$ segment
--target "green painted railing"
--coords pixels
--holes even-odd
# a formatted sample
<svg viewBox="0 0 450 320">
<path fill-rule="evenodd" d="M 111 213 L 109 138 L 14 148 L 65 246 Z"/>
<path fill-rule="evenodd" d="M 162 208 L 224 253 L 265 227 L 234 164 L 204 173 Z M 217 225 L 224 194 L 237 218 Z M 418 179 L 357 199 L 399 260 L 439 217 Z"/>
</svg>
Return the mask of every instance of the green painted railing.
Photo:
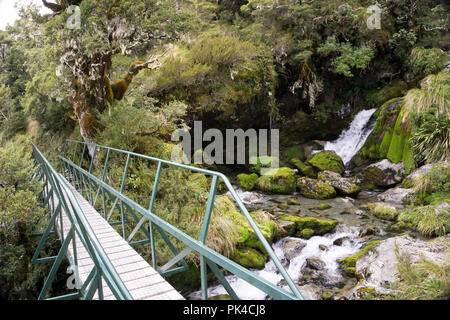
<svg viewBox="0 0 450 320">
<path fill-rule="evenodd" d="M 114 148 L 95 144 L 71 140 L 67 140 L 64 146 L 62 154 L 59 158 L 62 171 L 67 178 L 95 208 L 100 196 L 102 208 L 97 209 L 103 212 L 105 219 L 109 221 L 113 212 L 118 204 L 121 218 L 119 222 L 109 222 L 114 225 L 121 225 L 123 236 L 131 245 L 137 245 L 150 243 L 152 255 L 152 265 L 161 275 L 165 276 L 186 270 L 188 266 L 184 259 L 190 252 L 197 252 L 200 256 L 200 270 L 202 298 L 207 300 L 207 266 L 211 270 L 233 299 L 240 299 L 220 270 L 219 266 L 247 282 L 276 299 L 305 299 L 294 283 L 244 205 L 226 176 L 218 172 L 203 169 Z M 279 287 L 233 261 L 218 253 L 206 245 L 209 226 L 219 180 L 222 180 L 238 207 L 285 281 L 291 292 Z M 154 211 L 154 205 L 163 166 L 175 167 L 203 174 L 212 177 L 209 194 L 200 235 L 198 239 L 193 238 L 159 217 Z M 156 164 L 156 173 L 148 210 L 123 194 L 131 157 L 147 160 Z M 123 154 L 126 158 L 119 191 L 105 182 L 106 175 L 112 151 Z M 157 254 L 154 238 L 156 230 L 175 256 L 163 266 L 157 267 Z M 101 151 L 105 157 L 101 178 L 96 176 L 92 172 L 94 165 L 98 167 L 96 157 Z M 184 250 L 178 252 L 169 237 L 174 237 L 188 246 Z M 125 214 L 130 214 L 136 225 L 128 236 L 125 225 L 130 222 Z M 132 242 L 133 238 L 140 229 L 148 239 Z M 85 164 L 83 169 L 83 162 L 86 158 L 90 162 Z M 107 203 L 112 203 L 111 208 L 107 208 Z M 148 230 L 143 226 L 148 221 Z M 178 262 L 182 266 L 173 268 Z"/>
<path fill-rule="evenodd" d="M 99 299 L 103 299 L 103 288 L 102 281 L 105 281 L 117 299 L 132 299 L 131 295 L 113 266 L 91 227 L 68 184 L 46 159 L 37 147 L 33 143 L 33 150 L 36 170 L 36 174 L 44 183 L 43 195 L 44 199 L 44 206 L 48 205 L 51 209 L 50 220 L 45 230 L 41 235 L 40 241 L 32 259 L 32 263 L 54 262 L 38 298 L 39 300 L 46 299 L 52 283 L 64 257 L 68 259 L 73 271 L 77 273 L 76 237 L 78 237 L 94 263 L 94 267 L 83 284 L 77 288 L 77 292 L 49 299 L 72 299 L 83 298 L 88 300 L 93 298 L 97 291 Z M 39 258 L 40 253 L 50 233 L 57 233 L 62 243 L 61 247 L 57 255 L 52 257 Z M 70 229 L 65 237 L 62 216 L 64 211 L 71 224 Z M 73 256 L 69 255 L 68 248 L 71 243 L 73 247 Z M 55 225 L 59 216 L 59 228 Z"/>
</svg>

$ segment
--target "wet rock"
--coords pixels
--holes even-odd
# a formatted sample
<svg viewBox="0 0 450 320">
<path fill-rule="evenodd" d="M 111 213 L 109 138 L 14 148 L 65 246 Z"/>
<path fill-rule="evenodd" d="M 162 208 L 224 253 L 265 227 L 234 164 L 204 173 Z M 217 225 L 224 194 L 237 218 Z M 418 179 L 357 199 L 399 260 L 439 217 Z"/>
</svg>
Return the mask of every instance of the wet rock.
<svg viewBox="0 0 450 320">
<path fill-rule="evenodd" d="M 297 185 L 301 194 L 307 198 L 318 199 L 327 199 L 335 197 L 336 193 L 335 189 L 327 183 L 318 180 L 305 177 L 300 177 L 297 182 Z"/>
<path fill-rule="evenodd" d="M 328 247 L 327 246 L 323 244 L 319 244 L 319 246 L 318 246 L 320 250 L 324 251 L 328 250 Z"/>
<path fill-rule="evenodd" d="M 306 259 L 306 267 L 311 269 L 314 270 L 322 270 L 324 269 L 326 265 L 320 258 L 316 257 L 311 257 Z"/>
<path fill-rule="evenodd" d="M 355 177 L 362 185 L 366 184 L 373 185 L 377 187 L 389 187 L 401 182 L 405 174 L 405 170 L 402 162 L 397 163 L 393 163 L 387 159 L 381 161 L 368 166 L 360 173 Z"/>
<path fill-rule="evenodd" d="M 412 189 L 408 189 L 399 187 L 395 187 L 387 190 L 384 192 L 378 195 L 377 198 L 380 201 L 387 202 L 400 204 L 404 203 L 408 203 L 408 197 L 415 193 L 416 192 Z"/>
<path fill-rule="evenodd" d="M 350 239 L 348 236 L 344 236 L 346 237 L 342 237 L 337 239 L 333 241 L 333 245 L 340 246 L 341 246 L 343 242 Z"/>
<path fill-rule="evenodd" d="M 406 188 L 410 188 L 413 187 L 415 182 L 421 177 L 426 174 L 432 169 L 437 166 L 444 165 L 442 164 L 449 165 L 450 165 L 450 161 L 439 161 L 441 162 L 430 163 L 432 164 L 427 164 L 415 170 L 410 174 L 406 177 L 402 183 L 402 187 Z"/>
<path fill-rule="evenodd" d="M 299 286 L 298 287 L 298 288 L 302 294 L 304 296 L 309 299 L 313 300 L 317 300 L 320 299 L 321 295 L 321 288 L 313 284 L 305 284 L 307 285 Z"/>
<path fill-rule="evenodd" d="M 278 214 L 277 217 L 281 220 L 290 221 L 295 222 L 297 234 L 300 236 L 302 235 L 301 232 L 305 229 L 310 229 L 314 231 L 314 235 L 323 235 L 331 231 L 335 228 L 338 223 L 339 222 L 335 220 L 331 220 L 319 219 L 312 217 L 301 217 L 294 215 L 282 214 Z"/>
<path fill-rule="evenodd" d="M 302 249 L 306 246 L 306 242 L 303 241 L 298 239 L 288 239 L 284 244 L 283 249 L 284 255 L 286 259 L 290 261 L 301 253 Z"/>
<path fill-rule="evenodd" d="M 323 181 L 332 186 L 336 189 L 337 193 L 347 196 L 357 196 L 361 189 L 358 185 L 354 184 L 351 179 L 347 178 L 343 178 L 340 174 L 330 171 L 323 171 L 318 173 L 318 179 Z"/>
<path fill-rule="evenodd" d="M 375 235 L 375 234 L 379 233 L 380 229 L 374 226 L 367 226 L 360 230 L 359 236 L 362 237 L 371 235 Z"/>
<path fill-rule="evenodd" d="M 411 224 L 408 223 L 403 221 L 399 221 L 387 227 L 386 230 L 390 232 L 400 233 L 405 231 L 411 228 Z"/>
<path fill-rule="evenodd" d="M 313 209 L 321 210 L 325 210 L 331 208 L 332 206 L 328 204 L 322 203 L 320 204 L 316 207 Z"/>
</svg>

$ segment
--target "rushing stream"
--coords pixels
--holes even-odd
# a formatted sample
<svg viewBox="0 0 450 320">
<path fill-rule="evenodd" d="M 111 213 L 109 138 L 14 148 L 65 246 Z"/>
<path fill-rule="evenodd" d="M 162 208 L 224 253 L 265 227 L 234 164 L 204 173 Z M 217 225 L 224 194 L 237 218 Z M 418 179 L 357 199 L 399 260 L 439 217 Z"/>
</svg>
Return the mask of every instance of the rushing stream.
<svg viewBox="0 0 450 320">
<path fill-rule="evenodd" d="M 311 299 L 319 299 L 323 289 L 331 289 L 335 291 L 344 290 L 349 280 L 341 271 L 338 261 L 343 258 L 350 256 L 358 252 L 366 241 L 365 232 L 367 226 L 377 230 L 378 236 L 383 236 L 386 222 L 374 218 L 364 212 L 363 206 L 376 198 L 378 191 L 367 191 L 361 192 L 357 199 L 337 197 L 333 199 L 323 200 L 308 199 L 297 194 L 285 195 L 264 194 L 256 192 L 245 192 L 238 189 L 237 193 L 249 211 L 258 210 L 265 210 L 274 214 L 283 213 L 337 220 L 340 222 L 333 232 L 322 236 L 314 236 L 307 240 L 293 237 L 285 237 L 272 244 L 273 249 L 285 268 L 304 296 Z M 348 129 L 344 130 L 337 140 L 326 143 L 324 150 L 334 150 L 343 160 L 346 165 L 360 149 L 373 129 L 367 125 L 376 108 L 359 112 L 351 123 Z M 268 298 L 266 294 L 245 281 L 230 274 L 226 278 L 240 299 L 251 300 L 255 299 L 259 300 Z M 252 270 L 259 276 L 281 287 L 287 286 L 272 261 L 268 261 L 262 270 Z M 209 297 L 228 293 L 221 284 L 217 284 L 208 288 Z M 194 291 L 187 298 L 194 299 L 201 299 L 201 291 Z M 317 210 L 317 205 L 327 203 L 331 208 L 324 210 Z M 298 204 L 286 206 L 280 206 L 287 203 L 294 198 Z"/>
<path fill-rule="evenodd" d="M 321 277 L 321 282 L 328 286 L 339 285 L 343 278 L 341 274 L 337 260 L 356 253 L 360 249 L 361 243 L 357 238 L 359 233 L 359 228 L 355 227 L 347 227 L 344 225 L 339 225 L 335 232 L 324 236 L 314 236 L 308 240 L 292 237 L 286 237 L 273 244 L 272 246 L 277 256 L 283 264 L 290 276 L 296 283 L 301 282 L 303 276 L 310 276 L 311 271 L 315 272 L 317 277 Z M 249 300 L 263 300 L 267 298 L 266 294 L 243 280 L 233 275 L 226 277 L 228 281 L 240 299 Z M 283 279 L 272 261 L 269 261 L 262 270 L 252 270 L 259 276 L 275 284 L 280 285 Z M 285 245 L 289 242 L 297 242 L 305 246 L 300 251 L 298 255 L 290 255 L 285 253 Z M 215 296 L 227 293 L 222 285 L 219 285 L 208 288 L 208 296 Z M 307 259 L 312 259 L 311 261 L 323 261 L 320 271 L 309 269 Z M 201 295 L 201 291 L 196 291 L 190 295 L 190 299 L 200 299 Z M 307 291 L 303 291 L 301 286 L 299 286 L 300 291 L 308 298 L 315 298 L 314 296 L 310 296 Z M 341 245 L 334 245 L 336 239 L 345 239 Z"/>
</svg>

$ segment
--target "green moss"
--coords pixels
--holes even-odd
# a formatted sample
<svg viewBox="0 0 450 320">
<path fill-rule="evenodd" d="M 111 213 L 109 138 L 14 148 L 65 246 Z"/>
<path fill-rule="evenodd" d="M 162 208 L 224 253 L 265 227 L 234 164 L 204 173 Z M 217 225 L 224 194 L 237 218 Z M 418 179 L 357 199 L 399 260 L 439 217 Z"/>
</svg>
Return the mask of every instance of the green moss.
<svg viewBox="0 0 450 320">
<path fill-rule="evenodd" d="M 295 177 L 295 172 L 291 169 L 286 167 L 282 167 L 277 169 L 271 169 L 258 179 L 257 186 L 259 190 L 272 193 L 285 194 L 290 194 L 294 191 Z"/>
<path fill-rule="evenodd" d="M 337 173 L 342 174 L 345 170 L 344 164 L 342 160 L 337 154 L 332 151 L 322 151 L 313 155 L 307 160 L 306 164 L 308 164 L 320 171 L 329 170 Z"/>
<path fill-rule="evenodd" d="M 387 154 L 388 154 L 389 149 L 392 139 L 392 134 L 393 128 L 389 127 L 388 127 L 385 132 L 381 143 L 379 149 L 379 153 L 378 158 L 386 158 Z M 373 159 L 378 159 L 376 158 L 370 158 Z"/>
<path fill-rule="evenodd" d="M 241 265 L 247 268 L 253 268 L 260 269 L 264 267 L 265 261 L 264 257 L 261 253 L 254 249 L 250 248 L 239 248 L 235 250 L 231 256 L 231 259 Z"/>
<path fill-rule="evenodd" d="M 349 274 L 359 277 L 359 276 L 356 271 L 357 269 L 357 260 L 361 257 L 365 255 L 369 249 L 375 248 L 380 242 L 380 240 L 376 240 L 368 243 L 364 248 L 354 255 L 343 259 L 339 260 L 339 262 L 342 268 Z"/>
<path fill-rule="evenodd" d="M 321 210 L 325 210 L 330 208 L 332 207 L 328 204 L 323 203 L 319 204 L 316 208 L 316 209 Z"/>
<path fill-rule="evenodd" d="M 227 294 L 220 294 L 215 296 L 209 297 L 208 296 L 208 300 L 232 300 L 231 296 Z"/>
<path fill-rule="evenodd" d="M 411 224 L 403 221 L 399 221 L 391 225 L 387 228 L 387 231 L 398 233 L 404 232 L 406 230 L 410 228 L 411 228 Z"/>
<path fill-rule="evenodd" d="M 314 230 L 309 228 L 304 228 L 306 229 L 302 229 L 299 233 L 298 231 L 297 235 L 302 238 L 309 239 L 315 234 L 315 232 Z"/>
<path fill-rule="evenodd" d="M 258 176 L 256 173 L 248 174 L 241 173 L 243 174 L 237 174 L 238 183 L 241 188 L 247 191 L 248 191 L 252 190 L 255 186 L 259 177 Z"/>
<path fill-rule="evenodd" d="M 319 219 L 312 217 L 301 217 L 292 215 L 280 214 L 276 216 L 282 220 L 295 222 L 297 234 L 301 234 L 302 230 L 309 229 L 314 231 L 313 235 L 322 235 L 327 233 L 331 231 L 335 228 L 339 221 L 333 220 L 329 220 Z M 308 233 L 309 231 L 305 231 Z"/>
<path fill-rule="evenodd" d="M 380 219 L 387 220 L 395 220 L 398 214 L 397 210 L 391 206 L 383 203 L 369 203 L 367 206 L 370 212 Z"/>
<path fill-rule="evenodd" d="M 332 300 L 333 296 L 332 292 L 328 291 L 329 290 L 324 290 L 322 293 L 322 300 Z"/>
<path fill-rule="evenodd" d="M 297 200 L 293 199 L 290 199 L 288 203 L 290 205 L 299 205 L 300 204 Z"/>
</svg>

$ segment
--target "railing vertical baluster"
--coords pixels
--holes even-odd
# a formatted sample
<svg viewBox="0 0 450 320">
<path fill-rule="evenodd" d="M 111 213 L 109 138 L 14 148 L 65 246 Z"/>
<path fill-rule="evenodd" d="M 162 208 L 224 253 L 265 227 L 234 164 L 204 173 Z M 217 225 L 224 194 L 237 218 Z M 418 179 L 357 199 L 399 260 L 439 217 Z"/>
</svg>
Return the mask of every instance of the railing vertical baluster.
<svg viewBox="0 0 450 320">
<path fill-rule="evenodd" d="M 122 194 L 125 186 L 126 177 L 130 160 L 130 154 L 128 153 L 124 170 L 120 189 L 120 193 Z M 121 201 L 121 205 L 120 208 L 121 214 L 122 226 L 123 238 L 126 239 L 125 219 L 125 214 L 123 205 L 123 201 Z"/>
<path fill-rule="evenodd" d="M 208 230 L 215 197 L 218 183 L 218 177 L 215 175 L 212 180 L 207 205 L 205 210 L 205 214 L 201 232 L 200 237 L 200 241 L 205 245 Z M 202 255 L 200 260 L 201 268 L 201 279 L 202 295 L 202 299 L 206 300 L 208 298 L 207 289 L 207 279 L 206 275 L 207 269 L 206 261 Z"/>
</svg>

